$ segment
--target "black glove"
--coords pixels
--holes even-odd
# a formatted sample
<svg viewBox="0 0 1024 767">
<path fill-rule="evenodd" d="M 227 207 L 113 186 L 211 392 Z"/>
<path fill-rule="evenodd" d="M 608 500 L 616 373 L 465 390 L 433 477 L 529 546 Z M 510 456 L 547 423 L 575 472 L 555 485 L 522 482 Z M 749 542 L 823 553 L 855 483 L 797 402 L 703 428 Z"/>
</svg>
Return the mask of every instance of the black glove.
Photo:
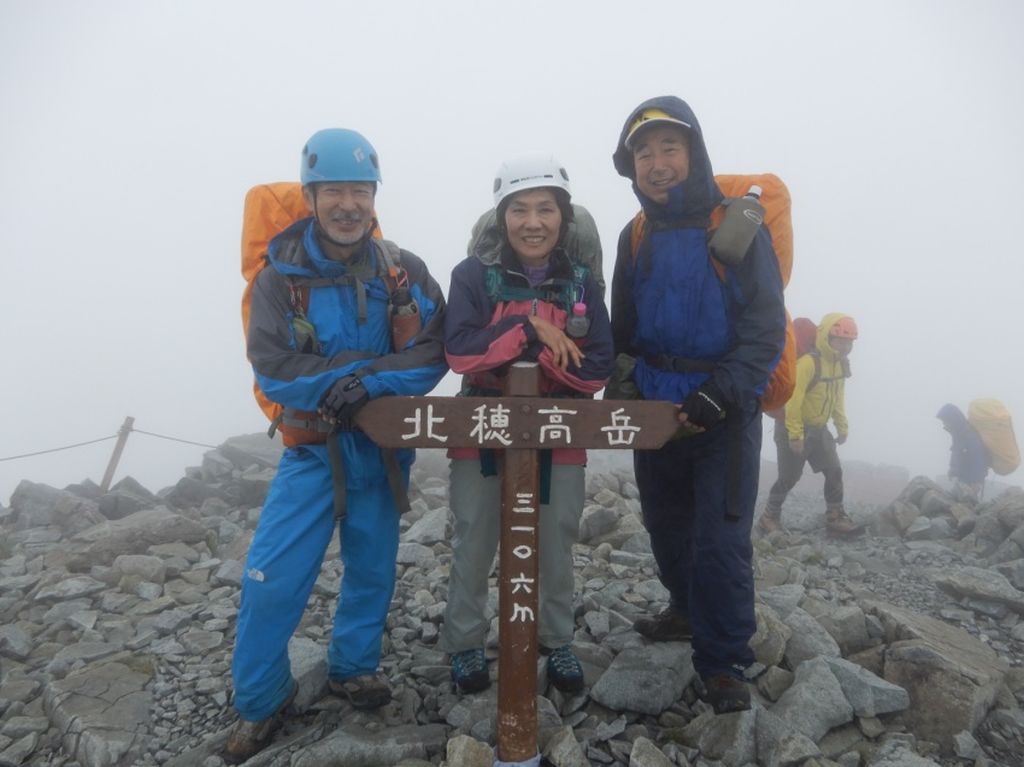
<svg viewBox="0 0 1024 767">
<path fill-rule="evenodd" d="M 355 416 L 369 400 L 369 395 L 360 379 L 352 374 L 337 380 L 322 398 L 319 410 L 322 417 L 329 422 L 337 424 L 340 430 L 344 431 L 353 430 Z"/>
<path fill-rule="evenodd" d="M 687 414 L 689 424 L 708 430 L 726 417 L 725 400 L 718 388 L 709 380 L 687 396 L 681 406 L 681 411 Z"/>
</svg>

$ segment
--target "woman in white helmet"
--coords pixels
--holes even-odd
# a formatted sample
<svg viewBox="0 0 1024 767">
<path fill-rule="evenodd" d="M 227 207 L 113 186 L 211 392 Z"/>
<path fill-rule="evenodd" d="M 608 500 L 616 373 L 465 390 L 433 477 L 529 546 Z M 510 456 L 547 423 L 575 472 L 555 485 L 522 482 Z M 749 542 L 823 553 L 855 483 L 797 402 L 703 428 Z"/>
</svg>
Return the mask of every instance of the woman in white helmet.
<svg viewBox="0 0 1024 767">
<path fill-rule="evenodd" d="M 464 375 L 464 392 L 476 396 L 500 396 L 503 371 L 515 361 L 535 361 L 540 365 L 542 397 L 589 397 L 604 386 L 613 366 L 611 329 L 602 289 L 584 261 L 600 258 L 599 252 L 571 259 L 564 246 L 575 214 L 567 171 L 551 154 L 533 153 L 514 157 L 501 164 L 494 182 L 495 223 L 493 232 L 475 231 L 469 256 L 453 270 L 445 326 L 445 354 L 452 370 Z M 453 680 L 462 692 L 478 692 L 490 686 L 485 649 L 490 622 L 487 613 L 488 579 L 499 539 L 500 481 L 494 450 L 451 449 L 450 503 L 454 518 L 452 565 L 441 647 L 451 655 Z M 558 449 L 541 452 L 541 496 L 538 552 L 540 575 L 538 638 L 542 653 L 547 653 L 548 680 L 561 691 L 574 692 L 583 688 L 583 671 L 570 646 L 574 635 L 572 546 L 576 541 L 584 500 L 585 449 Z M 485 243 L 499 243 L 492 252 Z"/>
</svg>

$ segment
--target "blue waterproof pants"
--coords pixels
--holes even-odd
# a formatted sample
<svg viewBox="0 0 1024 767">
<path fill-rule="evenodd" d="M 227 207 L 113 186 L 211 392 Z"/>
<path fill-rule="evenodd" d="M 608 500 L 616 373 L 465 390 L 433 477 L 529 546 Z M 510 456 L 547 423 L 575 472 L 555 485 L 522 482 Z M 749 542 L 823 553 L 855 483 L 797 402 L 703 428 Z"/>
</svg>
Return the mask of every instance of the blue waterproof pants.
<svg viewBox="0 0 1024 767">
<path fill-rule="evenodd" d="M 270 716 L 284 701 L 294 685 L 286 647 L 300 621 L 336 524 L 333 508 L 331 474 L 325 447 L 312 446 L 286 449 L 267 496 L 248 555 L 243 582 L 232 668 L 236 708 L 243 719 L 257 721 Z M 399 535 L 399 516 L 385 477 L 377 483 L 365 483 L 360 489 L 347 489 L 347 515 L 341 529 L 341 554 L 344 570 L 328 654 L 329 676 L 339 679 L 375 672 L 379 663 L 383 631 L 395 583 L 395 564 Z"/>
<path fill-rule="evenodd" d="M 670 592 L 673 606 L 689 618 L 693 629 L 694 668 L 703 677 L 724 673 L 737 677 L 755 660 L 748 644 L 756 629 L 752 559 L 751 530 L 758 483 L 762 429 L 759 409 L 753 405 L 746 411 L 733 411 L 725 422 L 701 434 L 668 442 L 662 449 L 634 452 L 634 465 L 645 527 L 649 532 L 661 582 Z"/>
</svg>

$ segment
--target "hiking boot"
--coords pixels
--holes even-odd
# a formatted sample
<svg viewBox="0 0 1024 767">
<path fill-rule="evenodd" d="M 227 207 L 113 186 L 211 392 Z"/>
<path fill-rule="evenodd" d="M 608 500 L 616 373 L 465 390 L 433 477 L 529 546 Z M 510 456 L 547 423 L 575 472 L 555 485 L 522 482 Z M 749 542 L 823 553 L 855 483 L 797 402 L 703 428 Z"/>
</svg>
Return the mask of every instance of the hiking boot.
<svg viewBox="0 0 1024 767">
<path fill-rule="evenodd" d="M 766 505 L 758 521 L 757 528 L 760 534 L 767 536 L 774 532 L 782 531 L 784 529 L 781 520 L 781 507 L 777 507 Z"/>
<path fill-rule="evenodd" d="M 552 685 L 562 692 L 571 693 L 580 692 L 584 686 L 584 677 L 582 668 L 570 645 L 566 644 L 556 649 L 552 650 L 548 656 L 547 665 L 547 673 L 548 679 Z"/>
<path fill-rule="evenodd" d="M 864 526 L 856 523 L 847 515 L 842 505 L 829 506 L 826 512 L 826 533 L 832 537 L 854 537 L 863 533 Z"/>
<path fill-rule="evenodd" d="M 742 680 L 727 674 L 719 674 L 706 678 L 701 677 L 703 692 L 700 697 L 713 708 L 716 715 L 749 710 L 751 706 L 751 697 L 748 684 Z"/>
<path fill-rule="evenodd" d="M 682 641 L 692 639 L 693 634 L 689 619 L 674 608 L 670 606 L 656 616 L 640 618 L 634 621 L 633 627 L 636 632 L 653 641 Z"/>
<path fill-rule="evenodd" d="M 451 655 L 451 676 L 458 690 L 463 693 L 476 693 L 488 689 L 491 684 L 486 657 L 482 648 L 462 651 Z"/>
<path fill-rule="evenodd" d="M 274 734 L 283 724 L 287 711 L 297 695 L 299 685 L 295 684 L 290 694 L 277 710 L 266 719 L 254 721 L 239 718 L 230 731 L 221 757 L 228 764 L 234 765 L 243 763 L 268 746 Z"/>
<path fill-rule="evenodd" d="M 332 678 L 328 678 L 328 688 L 330 692 L 349 701 L 355 709 L 374 709 L 384 705 L 391 701 L 391 692 L 388 682 L 382 673 L 377 673 L 360 675 L 341 680 Z"/>
</svg>

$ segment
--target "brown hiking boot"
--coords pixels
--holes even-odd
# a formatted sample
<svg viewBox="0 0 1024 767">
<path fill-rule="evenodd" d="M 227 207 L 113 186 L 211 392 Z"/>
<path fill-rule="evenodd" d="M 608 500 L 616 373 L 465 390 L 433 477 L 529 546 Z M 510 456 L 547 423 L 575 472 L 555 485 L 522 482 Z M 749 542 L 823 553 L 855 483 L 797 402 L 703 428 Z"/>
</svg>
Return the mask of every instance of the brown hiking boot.
<svg viewBox="0 0 1024 767">
<path fill-rule="evenodd" d="M 365 674 L 342 680 L 332 678 L 328 678 L 328 689 L 335 695 L 346 698 L 356 709 L 374 709 L 389 703 L 392 698 L 391 690 L 386 679 L 382 673 L 377 672 L 372 674 Z"/>
<path fill-rule="evenodd" d="M 719 674 L 706 678 L 701 678 L 703 689 L 701 699 L 711 705 L 716 715 L 749 710 L 751 706 L 751 697 L 748 683 L 727 674 Z"/>
<path fill-rule="evenodd" d="M 299 686 L 295 684 L 290 694 L 277 710 L 266 719 L 255 721 L 251 721 L 239 718 L 229 733 L 224 750 L 220 755 L 227 764 L 236 765 L 246 761 L 269 745 L 275 732 L 282 726 L 288 710 L 295 698 Z"/>
<path fill-rule="evenodd" d="M 842 505 L 829 506 L 826 512 L 826 532 L 829 536 L 843 538 L 854 537 L 862 534 L 864 530 L 864 526 L 856 523 L 847 515 Z"/>
<path fill-rule="evenodd" d="M 757 528 L 759 533 L 766 536 L 772 533 L 784 530 L 781 520 L 781 507 L 774 507 L 766 504 L 757 524 Z"/>
<path fill-rule="evenodd" d="M 688 618 L 670 606 L 656 616 L 639 618 L 634 622 L 633 627 L 636 632 L 653 641 L 682 641 L 692 639 L 693 633 L 691 625 Z"/>
</svg>

